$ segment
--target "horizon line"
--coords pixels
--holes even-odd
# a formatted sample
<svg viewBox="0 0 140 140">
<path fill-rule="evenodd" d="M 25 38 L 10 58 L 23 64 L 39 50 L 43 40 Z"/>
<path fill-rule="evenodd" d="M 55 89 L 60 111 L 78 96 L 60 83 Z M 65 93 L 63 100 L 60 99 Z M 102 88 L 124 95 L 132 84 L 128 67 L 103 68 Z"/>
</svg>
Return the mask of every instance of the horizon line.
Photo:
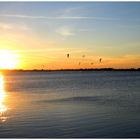
<svg viewBox="0 0 140 140">
<path fill-rule="evenodd" d="M 134 70 L 138 71 L 136 70 L 140 71 L 140 67 L 138 68 L 85 68 L 71 69 L 0 69 L 0 73 L 2 71 L 95 71 L 93 70 L 97 71 L 96 70 L 98 71 L 103 70 L 111 71 L 115 70 L 113 71 L 126 70 L 132 70 L 136 71 Z"/>
</svg>

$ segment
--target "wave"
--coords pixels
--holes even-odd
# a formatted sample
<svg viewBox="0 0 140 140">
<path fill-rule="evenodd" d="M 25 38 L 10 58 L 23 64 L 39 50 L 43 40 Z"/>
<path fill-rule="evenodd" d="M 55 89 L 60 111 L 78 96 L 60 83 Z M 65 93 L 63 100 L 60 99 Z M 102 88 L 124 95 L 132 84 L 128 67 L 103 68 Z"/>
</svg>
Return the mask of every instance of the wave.
<svg viewBox="0 0 140 140">
<path fill-rule="evenodd" d="M 100 102 L 101 103 L 102 101 L 102 103 L 110 100 L 109 98 L 108 100 L 106 96 L 106 98 L 102 96 L 77 96 L 73 97 L 63 98 L 48 100 L 42 100 L 38 102 L 47 103 L 64 103 L 62 102 L 67 103 L 65 102 L 70 103 L 78 103 L 76 102 L 81 103 L 79 102 L 83 103 L 83 102 L 87 103 L 91 103 Z M 111 100 L 113 100 L 112 98 Z"/>
<path fill-rule="evenodd" d="M 140 110 L 140 104 L 135 102 L 131 100 L 127 100 L 119 98 L 115 97 L 117 98 L 112 98 L 108 96 L 78 96 L 74 97 L 62 98 L 59 99 L 45 100 L 46 99 L 42 100 L 36 102 L 43 103 L 69 103 L 71 104 L 76 103 L 81 104 L 79 103 L 91 104 L 95 104 L 109 106 L 124 107 L 130 109 L 130 108 L 134 108 Z"/>
</svg>

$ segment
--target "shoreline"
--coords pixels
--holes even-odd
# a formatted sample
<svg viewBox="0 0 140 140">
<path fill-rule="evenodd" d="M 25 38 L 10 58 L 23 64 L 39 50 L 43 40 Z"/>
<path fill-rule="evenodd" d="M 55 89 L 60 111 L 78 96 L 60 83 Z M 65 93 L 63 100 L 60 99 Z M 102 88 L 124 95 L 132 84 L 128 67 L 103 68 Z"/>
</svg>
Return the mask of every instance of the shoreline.
<svg viewBox="0 0 140 140">
<path fill-rule="evenodd" d="M 54 70 L 42 69 L 25 69 L 27 70 L 23 69 L 11 69 L 13 70 L 7 69 L 1 69 L 0 72 L 51 72 L 64 71 L 64 72 L 67 71 L 140 71 L 140 68 L 135 68 L 125 69 L 121 69 L 107 68 L 99 68 L 95 69 L 58 69 Z"/>
</svg>

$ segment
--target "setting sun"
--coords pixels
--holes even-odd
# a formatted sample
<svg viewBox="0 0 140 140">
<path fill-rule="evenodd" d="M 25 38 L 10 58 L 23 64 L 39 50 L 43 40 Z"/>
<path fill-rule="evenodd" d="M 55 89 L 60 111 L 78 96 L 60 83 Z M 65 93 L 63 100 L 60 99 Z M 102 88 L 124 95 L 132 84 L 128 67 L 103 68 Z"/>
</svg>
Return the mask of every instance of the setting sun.
<svg viewBox="0 0 140 140">
<path fill-rule="evenodd" d="M 14 69 L 16 67 L 17 61 L 17 55 L 10 51 L 6 50 L 0 50 L 0 69 Z"/>
</svg>

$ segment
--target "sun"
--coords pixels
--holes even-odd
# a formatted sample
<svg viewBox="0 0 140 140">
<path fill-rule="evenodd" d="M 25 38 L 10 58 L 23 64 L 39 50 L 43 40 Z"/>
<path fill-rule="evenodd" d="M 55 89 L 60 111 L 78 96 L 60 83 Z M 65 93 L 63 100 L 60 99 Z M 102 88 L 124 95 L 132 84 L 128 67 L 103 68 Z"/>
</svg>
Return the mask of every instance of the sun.
<svg viewBox="0 0 140 140">
<path fill-rule="evenodd" d="M 0 50 L 0 69 L 12 69 L 16 68 L 17 62 L 18 61 L 17 56 L 15 53 L 9 50 Z"/>
</svg>

